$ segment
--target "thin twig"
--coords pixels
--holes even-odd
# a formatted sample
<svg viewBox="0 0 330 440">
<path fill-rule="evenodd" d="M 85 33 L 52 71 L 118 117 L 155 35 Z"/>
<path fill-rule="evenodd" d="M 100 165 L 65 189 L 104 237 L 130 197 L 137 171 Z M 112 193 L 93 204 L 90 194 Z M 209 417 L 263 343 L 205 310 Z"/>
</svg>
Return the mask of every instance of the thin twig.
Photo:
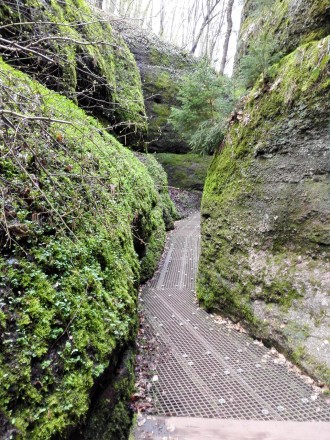
<svg viewBox="0 0 330 440">
<path fill-rule="evenodd" d="M 31 53 L 40 57 L 53 64 L 54 60 L 43 54 L 39 51 L 29 48 L 29 49 L 14 42 L 0 37 L 0 42 L 4 43 L 0 44 L 0 48 L 14 52 L 19 51 Z"/>
<path fill-rule="evenodd" d="M 28 120 L 34 120 L 50 122 L 65 124 L 69 125 L 73 125 L 72 122 L 63 120 L 54 119 L 49 117 L 35 116 L 29 116 L 18 113 L 13 111 L 0 109 L 0 115 L 5 114 L 9 114 L 9 115 L 17 117 Z"/>
</svg>

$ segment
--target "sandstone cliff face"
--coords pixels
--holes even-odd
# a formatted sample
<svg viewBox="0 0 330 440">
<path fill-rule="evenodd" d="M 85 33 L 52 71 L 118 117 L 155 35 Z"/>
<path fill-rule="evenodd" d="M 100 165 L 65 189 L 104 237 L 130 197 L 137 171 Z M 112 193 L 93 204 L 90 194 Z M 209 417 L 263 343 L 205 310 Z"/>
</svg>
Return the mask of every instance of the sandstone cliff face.
<svg viewBox="0 0 330 440">
<path fill-rule="evenodd" d="M 3 208 L 0 218 L 0 377 L 3 385 L 0 390 L 0 438 L 10 438 L 10 433 L 19 439 L 50 439 L 57 435 L 62 438 L 76 425 L 84 422 L 92 397 L 93 408 L 106 407 L 107 417 L 98 418 L 96 433 L 104 432 L 109 439 L 125 438 L 130 423 L 128 401 L 134 386 L 133 360 L 129 358 L 123 367 L 119 367 L 124 351 L 134 342 L 138 319 L 136 305 L 139 282 L 151 276 L 156 268 L 164 246 L 166 225 L 171 228 L 175 211 L 168 195 L 166 175 L 153 157 L 146 158 L 146 166 L 108 133 L 96 119 L 88 116 L 70 100 L 51 91 L 0 60 L 0 98 L 5 116 L 0 116 L 0 201 Z M 98 393 L 107 389 L 103 403 L 98 403 Z M 11 115 L 11 111 L 30 116 L 28 120 Z M 117 370 L 129 369 L 124 375 L 116 378 Z M 51 122 L 70 119 L 68 124 Z M 88 420 L 95 420 L 92 410 Z"/>
<path fill-rule="evenodd" d="M 139 148 L 147 148 L 149 152 L 158 152 L 185 153 L 189 151 L 189 147 L 179 134 L 167 121 L 172 106 L 176 106 L 178 102 L 176 98 L 180 85 L 180 81 L 186 70 L 196 64 L 196 60 L 183 51 L 174 46 L 164 42 L 154 35 L 141 30 L 135 27 L 129 21 L 112 21 L 113 27 L 119 32 L 134 55 L 141 74 L 142 85 L 148 122 L 148 132 L 144 139 L 145 145 Z"/>
<path fill-rule="evenodd" d="M 202 205 L 202 253 L 199 271 L 198 296 L 205 305 L 246 321 L 256 335 L 272 341 L 290 354 L 292 358 L 317 378 L 329 384 L 330 352 L 329 336 L 330 278 L 329 132 L 328 127 L 329 103 L 329 38 L 322 38 L 299 46 L 270 68 L 265 80 L 258 80 L 242 105 L 242 119 L 233 123 L 228 132 L 223 150 L 214 157 L 206 182 Z M 310 36 L 310 29 L 322 22 L 323 17 L 307 13 L 302 23 L 310 23 L 305 31 Z M 297 2 L 276 1 L 274 10 L 285 4 L 292 11 Z M 311 2 L 298 2 L 305 12 Z M 304 41 L 302 25 L 298 41 Z M 325 27 L 319 31 L 324 36 Z"/>
</svg>

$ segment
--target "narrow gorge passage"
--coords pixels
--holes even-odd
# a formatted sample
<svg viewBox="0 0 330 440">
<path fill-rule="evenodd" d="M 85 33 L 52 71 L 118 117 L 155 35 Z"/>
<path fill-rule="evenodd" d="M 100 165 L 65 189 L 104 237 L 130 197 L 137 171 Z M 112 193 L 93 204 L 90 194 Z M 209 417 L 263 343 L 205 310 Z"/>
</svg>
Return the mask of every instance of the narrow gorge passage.
<svg viewBox="0 0 330 440">
<path fill-rule="evenodd" d="M 168 245 L 159 269 L 152 280 L 143 288 L 142 297 L 147 332 L 156 337 L 161 353 L 153 386 L 153 397 L 157 415 L 162 416 L 192 417 L 273 421 L 330 421 L 330 407 L 306 377 L 301 377 L 284 358 L 274 350 L 268 349 L 259 342 L 254 340 L 229 321 L 210 314 L 199 308 L 195 298 L 195 283 L 200 247 L 200 213 L 195 213 L 186 219 L 177 222 L 175 230 L 169 234 Z"/>
</svg>

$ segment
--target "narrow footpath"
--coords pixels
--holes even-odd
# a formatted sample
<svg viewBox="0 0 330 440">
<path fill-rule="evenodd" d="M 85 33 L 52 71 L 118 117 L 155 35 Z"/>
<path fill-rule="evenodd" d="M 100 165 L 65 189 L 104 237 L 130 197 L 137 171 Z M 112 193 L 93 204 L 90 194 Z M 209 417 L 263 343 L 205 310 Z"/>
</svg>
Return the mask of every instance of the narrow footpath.
<svg viewBox="0 0 330 440">
<path fill-rule="evenodd" d="M 195 298 L 195 284 L 200 246 L 200 214 L 196 213 L 176 223 L 176 228 L 169 235 L 166 251 L 159 269 L 152 280 L 143 288 L 142 297 L 147 332 L 156 339 L 162 353 L 152 380 L 152 396 L 156 415 L 140 415 L 135 434 L 136 439 L 202 439 L 206 438 L 241 439 L 295 439 L 294 433 L 300 432 L 298 439 L 308 439 L 309 434 L 314 431 L 319 439 L 330 438 L 330 424 L 321 422 L 330 422 L 330 406 L 310 379 L 303 376 L 274 349 L 268 349 L 261 343 L 252 339 L 240 326 L 220 317 L 206 313 L 203 309 L 199 308 Z M 213 418 L 208 423 L 197 418 Z M 282 431 L 288 434 L 280 436 Z"/>
</svg>

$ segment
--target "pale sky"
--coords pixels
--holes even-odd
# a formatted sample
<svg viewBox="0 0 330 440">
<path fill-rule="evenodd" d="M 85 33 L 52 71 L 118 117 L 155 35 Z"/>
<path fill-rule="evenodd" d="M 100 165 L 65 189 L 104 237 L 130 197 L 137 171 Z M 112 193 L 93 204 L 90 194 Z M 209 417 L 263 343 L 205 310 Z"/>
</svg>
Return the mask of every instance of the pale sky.
<svg viewBox="0 0 330 440">
<path fill-rule="evenodd" d="M 182 47 L 181 43 L 184 26 L 182 25 L 183 15 L 188 10 L 189 4 L 196 0 L 153 0 L 152 5 L 153 8 L 152 13 L 153 19 L 151 29 L 158 35 L 160 26 L 159 12 L 163 6 L 166 12 L 166 21 L 169 23 L 174 23 L 175 35 L 166 35 L 166 25 L 165 28 L 165 33 L 163 39 Z M 242 9 L 241 0 L 235 0 L 232 16 L 233 20 L 233 29 L 230 41 L 228 56 L 228 62 L 225 71 L 229 76 L 232 72 L 240 21 L 241 13 Z M 214 65 L 220 64 L 222 53 L 222 43 L 224 38 L 225 30 L 224 28 L 219 38 L 213 58 Z M 125 2 L 125 4 L 132 4 L 132 11 L 135 11 L 136 5 L 143 12 L 150 0 L 133 0 L 130 2 Z M 105 9 L 107 9 L 106 2 L 118 5 L 120 4 L 120 0 L 104 0 Z M 133 19 L 138 19 L 139 17 L 135 15 Z M 174 8 L 177 13 L 173 14 Z M 141 12 L 140 18 L 144 14 Z M 168 28 L 171 29 L 172 25 Z"/>
</svg>

